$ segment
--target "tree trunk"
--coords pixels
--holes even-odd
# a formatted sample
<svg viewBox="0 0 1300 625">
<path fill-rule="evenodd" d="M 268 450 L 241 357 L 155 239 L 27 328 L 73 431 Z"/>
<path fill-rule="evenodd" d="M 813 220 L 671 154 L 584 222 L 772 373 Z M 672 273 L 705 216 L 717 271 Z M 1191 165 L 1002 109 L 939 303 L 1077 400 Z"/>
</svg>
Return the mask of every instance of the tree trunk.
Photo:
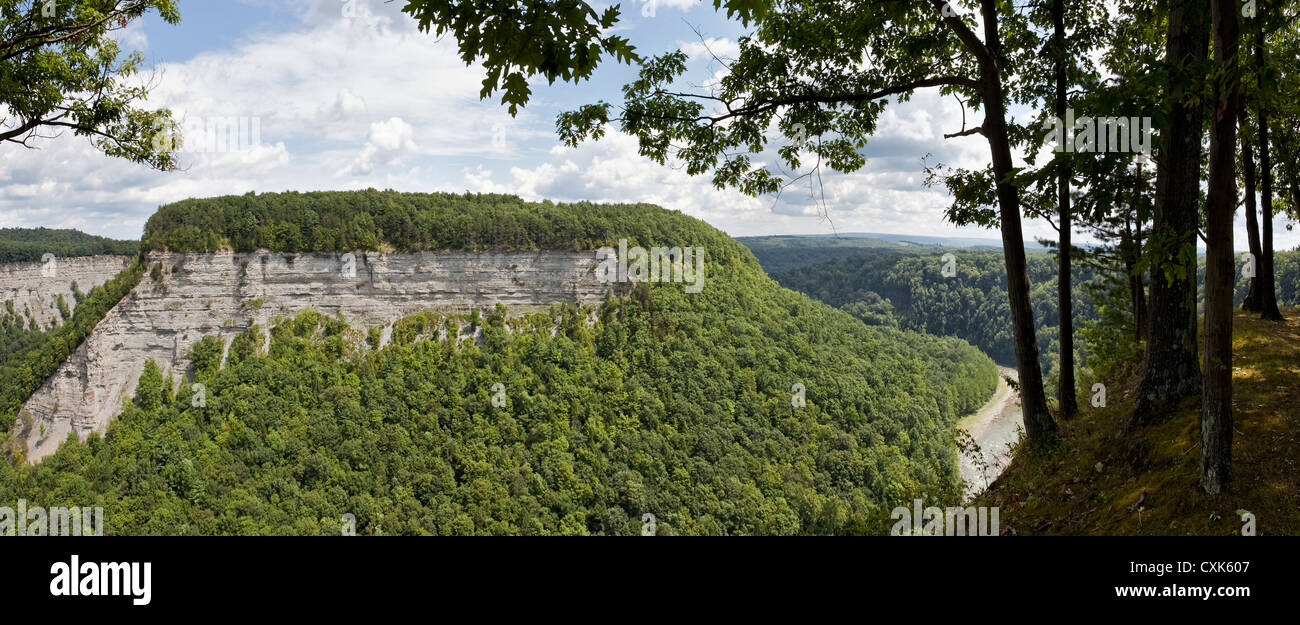
<svg viewBox="0 0 1300 625">
<path fill-rule="evenodd" d="M 1260 151 L 1260 171 L 1262 235 L 1262 255 L 1258 260 L 1259 311 L 1262 319 L 1278 321 L 1282 319 L 1276 298 L 1275 269 L 1273 247 L 1272 170 L 1269 141 L 1269 117 L 1268 112 L 1261 98 L 1258 108 L 1258 132 Z M 1261 79 L 1266 68 L 1263 28 L 1256 34 L 1255 53 Z"/>
<path fill-rule="evenodd" d="M 1133 304 L 1135 341 L 1141 341 L 1147 338 L 1148 323 L 1147 318 L 1147 299 L 1143 273 L 1133 271 L 1131 266 L 1128 271 L 1135 284 L 1135 296 Z M 1133 231 L 1133 241 L 1135 256 L 1140 256 L 1144 241 L 1142 228 L 1143 220 L 1143 213 L 1142 209 L 1145 204 L 1143 195 L 1144 181 L 1142 170 L 1142 165 L 1139 161 L 1137 165 L 1137 192 L 1134 200 Z M 1140 259 L 1135 257 L 1134 265 Z"/>
<path fill-rule="evenodd" d="M 1142 327 L 1144 323 L 1142 304 L 1145 299 L 1141 277 L 1141 273 L 1135 270 L 1139 256 L 1135 252 L 1139 244 L 1135 241 L 1132 225 L 1126 216 L 1119 246 L 1121 260 L 1123 264 L 1128 284 L 1130 305 L 1133 313 L 1134 325 L 1134 341 L 1140 341 L 1142 337 Z"/>
<path fill-rule="evenodd" d="M 1256 214 L 1256 184 L 1254 158 L 1250 144 L 1245 139 L 1245 114 L 1241 118 L 1242 141 L 1241 148 L 1245 189 L 1245 211 L 1249 248 L 1254 274 L 1249 277 L 1249 291 L 1242 305 L 1242 310 L 1256 312 L 1260 311 L 1259 264 L 1262 254 L 1259 235 L 1259 226 Z"/>
<path fill-rule="evenodd" d="M 1232 481 L 1231 450 L 1233 432 L 1232 391 L 1232 343 L 1234 262 L 1233 251 L 1233 217 L 1237 200 L 1235 166 L 1237 121 L 1240 110 L 1240 79 L 1238 57 L 1240 36 L 1238 14 L 1240 7 L 1236 0 L 1213 0 L 1214 48 L 1214 71 L 1221 77 L 1215 81 L 1210 134 L 1210 157 L 1206 219 L 1205 364 L 1201 429 L 1201 467 L 1200 486 L 1208 494 L 1222 493 Z"/>
<path fill-rule="evenodd" d="M 1058 188 L 1059 242 L 1058 294 L 1060 366 L 1057 397 L 1060 417 L 1064 419 L 1072 418 L 1078 411 L 1075 389 L 1075 369 L 1074 362 L 1071 258 L 1072 225 L 1070 203 L 1071 166 L 1061 152 Z M 1064 18 L 1064 0 L 1053 0 L 1052 11 L 1054 25 L 1055 65 L 1055 111 L 1057 118 L 1062 120 L 1066 117 L 1067 93 L 1065 65 L 1066 48 Z"/>
<path fill-rule="evenodd" d="M 1198 98 L 1203 82 L 1193 65 L 1206 59 L 1209 33 L 1209 0 L 1170 0 L 1166 62 L 1170 73 L 1165 96 L 1170 103 L 1169 125 L 1161 134 L 1161 148 L 1158 158 L 1155 213 L 1147 245 L 1152 258 L 1148 315 L 1147 342 L 1133 414 L 1125 425 L 1160 422 L 1183 398 L 1196 393 L 1201 381 L 1197 352 L 1196 313 L 1196 244 L 1199 221 L 1199 192 L 1203 106 Z"/>
<path fill-rule="evenodd" d="M 1138 220 L 1136 216 L 1125 215 L 1123 229 L 1118 232 L 1120 240 L 1118 247 L 1118 252 L 1127 280 L 1129 295 L 1129 302 L 1133 316 L 1133 337 L 1135 342 L 1142 340 L 1145 321 L 1145 295 L 1141 272 L 1136 270 L 1140 257 L 1141 244 L 1140 237 L 1140 229 L 1135 233 L 1133 222 Z"/>
<path fill-rule="evenodd" d="M 1008 292 L 1019 379 L 1020 395 L 1026 438 L 1033 446 L 1055 440 L 1057 428 L 1047 406 L 1031 304 L 1018 191 L 1011 179 L 1013 168 L 1005 111 L 1005 92 L 1000 73 L 998 57 L 1001 45 L 998 39 L 996 5 L 990 0 L 983 0 L 981 4 L 984 21 L 985 43 L 993 59 L 980 62 L 980 81 L 986 114 L 982 128 L 990 146 L 992 164 L 996 180 L 996 190 L 1008 283 Z"/>
</svg>

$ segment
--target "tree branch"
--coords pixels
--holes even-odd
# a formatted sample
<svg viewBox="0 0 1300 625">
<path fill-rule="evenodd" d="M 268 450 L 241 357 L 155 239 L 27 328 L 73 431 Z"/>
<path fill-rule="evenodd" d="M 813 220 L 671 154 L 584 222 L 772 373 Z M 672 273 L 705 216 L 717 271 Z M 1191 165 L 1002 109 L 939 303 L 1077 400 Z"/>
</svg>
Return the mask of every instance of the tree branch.
<svg viewBox="0 0 1300 625">
<path fill-rule="evenodd" d="M 972 54 L 974 54 L 981 65 L 987 65 L 986 69 L 996 69 L 997 63 L 992 52 L 954 11 L 951 7 L 951 3 L 944 0 L 929 0 L 930 4 L 937 10 L 942 20 Z"/>
<path fill-rule="evenodd" d="M 679 121 L 700 122 L 706 121 L 713 125 L 734 117 L 743 117 L 764 113 L 780 107 L 801 104 L 844 104 L 871 101 L 894 95 L 905 93 L 922 88 L 941 86 L 958 86 L 976 90 L 980 88 L 978 81 L 958 76 L 942 76 L 922 79 L 866 93 L 820 94 L 811 94 L 771 99 L 762 99 L 738 108 L 732 108 L 729 101 L 724 101 L 720 98 L 700 95 L 662 92 L 663 95 L 709 99 L 722 102 L 727 106 L 728 113 L 715 116 L 701 116 L 693 118 L 666 118 Z"/>
</svg>

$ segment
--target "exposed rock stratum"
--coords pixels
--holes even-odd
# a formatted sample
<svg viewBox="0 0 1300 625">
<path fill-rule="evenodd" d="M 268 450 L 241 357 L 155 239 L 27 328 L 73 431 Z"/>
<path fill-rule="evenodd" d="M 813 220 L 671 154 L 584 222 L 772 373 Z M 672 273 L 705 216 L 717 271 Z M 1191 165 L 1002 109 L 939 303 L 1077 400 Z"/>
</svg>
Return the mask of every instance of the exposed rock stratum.
<svg viewBox="0 0 1300 625">
<path fill-rule="evenodd" d="M 189 348 L 205 336 L 220 336 L 228 349 L 232 339 L 256 324 L 266 329 L 276 317 L 289 316 L 308 308 L 330 315 L 341 315 L 352 327 L 382 327 L 385 341 L 394 322 L 413 313 L 432 310 L 459 314 L 504 304 L 512 315 L 539 311 L 564 301 L 586 304 L 598 303 L 610 287 L 596 280 L 596 251 L 471 252 L 441 251 L 414 253 L 292 254 L 263 252 L 246 253 L 180 254 L 156 252 L 148 255 L 149 266 L 160 265 L 156 279 L 147 272 L 135 289 L 108 313 L 86 340 L 23 405 L 33 423 L 28 434 L 28 461 L 34 462 L 54 452 L 72 431 L 82 438 L 93 432 L 103 432 L 133 392 L 146 363 L 150 358 L 177 383 L 190 371 Z"/>
</svg>

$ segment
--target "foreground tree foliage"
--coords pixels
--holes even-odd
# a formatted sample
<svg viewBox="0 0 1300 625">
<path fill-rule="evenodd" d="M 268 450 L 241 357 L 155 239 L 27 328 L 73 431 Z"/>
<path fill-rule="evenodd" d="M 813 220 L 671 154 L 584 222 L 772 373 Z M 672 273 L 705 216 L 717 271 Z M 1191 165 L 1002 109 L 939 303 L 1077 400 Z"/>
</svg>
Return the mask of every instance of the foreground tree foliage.
<svg viewBox="0 0 1300 625">
<path fill-rule="evenodd" d="M 353 514 L 363 534 L 639 534 L 646 514 L 654 514 L 659 534 L 884 533 L 890 528 L 890 509 L 922 496 L 940 506 L 959 496 L 953 426 L 958 417 L 983 405 L 997 384 L 994 363 L 964 341 L 867 326 L 848 315 L 776 285 L 745 248 L 707 225 L 674 213 L 630 210 L 632 217 L 651 217 L 643 244 L 700 243 L 708 250 L 708 276 L 702 293 L 689 294 L 677 283 L 637 284 L 590 311 L 570 305 L 511 319 L 503 309 L 463 316 L 417 314 L 396 324 L 391 345 L 373 350 L 371 332 L 310 311 L 276 322 L 267 354 L 258 327 L 234 342 L 221 369 L 219 344 L 209 340 L 195 345 L 193 378 L 175 396 L 163 373 L 151 365 L 141 378 L 137 397 L 100 437 L 70 442 L 35 467 L 0 463 L 0 498 L 39 505 L 70 500 L 104 506 L 109 534 L 337 534 L 344 514 Z M 796 383 L 806 390 L 803 408 L 792 403 Z M 192 383 L 205 384 L 204 402 L 195 401 Z"/>
<path fill-rule="evenodd" d="M 135 82 L 144 57 L 138 52 L 123 54 L 116 33 L 150 12 L 156 12 L 162 20 L 173 25 L 181 19 L 173 0 L 0 0 L 0 102 L 5 110 L 0 140 L 29 148 L 38 148 L 41 142 L 65 131 L 88 138 L 97 149 L 110 156 L 123 158 L 165 171 L 176 166 L 171 116 L 168 110 L 150 110 L 142 106 L 152 85 L 145 81 Z"/>
</svg>

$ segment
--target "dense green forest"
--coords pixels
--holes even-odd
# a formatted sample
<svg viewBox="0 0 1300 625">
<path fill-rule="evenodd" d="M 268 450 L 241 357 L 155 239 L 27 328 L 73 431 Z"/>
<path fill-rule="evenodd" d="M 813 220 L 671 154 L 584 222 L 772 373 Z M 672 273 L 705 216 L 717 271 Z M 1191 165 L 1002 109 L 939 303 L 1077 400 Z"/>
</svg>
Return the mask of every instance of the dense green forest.
<svg viewBox="0 0 1300 625">
<path fill-rule="evenodd" d="M 617 244 L 620 237 L 639 244 L 661 240 L 685 223 L 682 214 L 646 204 L 625 205 L 565 204 L 526 202 L 515 196 L 492 194 L 406 193 L 371 190 L 366 191 L 254 194 L 187 200 L 161 207 L 147 222 L 144 237 L 146 249 L 193 252 L 269 250 L 287 252 L 331 252 L 361 250 L 415 251 L 436 249 L 501 250 L 561 249 L 586 250 Z M 704 237 L 712 241 L 723 241 L 721 233 Z M 671 241 L 673 245 L 687 245 L 683 240 Z"/>
<path fill-rule="evenodd" d="M 39 228 L 35 229 L 9 228 L 0 228 L 0 263 L 27 262 L 38 262 L 46 253 L 61 257 L 75 257 L 101 255 L 114 255 L 133 256 L 139 251 L 139 241 L 115 240 L 87 234 L 76 230 Z"/>
<path fill-rule="evenodd" d="M 473 224 L 492 214 L 498 236 L 457 245 L 520 245 L 541 240 L 566 249 L 625 235 L 646 244 L 700 245 L 707 249 L 707 287 L 692 295 L 676 284 L 641 284 L 605 301 L 590 325 L 586 310 L 559 304 L 549 313 L 507 319 L 504 309 L 454 318 L 421 313 L 396 324 L 392 343 L 379 350 L 364 348 L 372 331 L 308 311 L 237 338 L 220 370 L 220 343 L 207 339 L 194 347 L 195 375 L 174 397 L 155 366 L 145 369 L 135 402 L 110 424 L 106 436 L 68 444 L 35 466 L 0 463 L 0 500 L 93 502 L 105 506 L 107 531 L 118 534 L 337 534 L 343 514 L 355 514 L 358 534 L 639 534 L 646 514 L 654 514 L 659 534 L 884 533 L 891 508 L 925 492 L 928 501 L 958 496 L 953 423 L 983 404 L 997 385 L 994 362 L 964 341 L 864 325 L 853 317 L 775 284 L 745 247 L 699 220 L 652 207 L 529 204 L 496 196 L 394 196 L 410 205 L 445 206 L 447 217 Z M 352 220 L 386 224 L 392 204 L 373 200 L 386 195 L 363 191 Z M 383 239 L 398 247 L 457 239 L 439 231 L 394 236 L 384 229 Z M 446 330 L 453 337 L 466 325 L 481 327 L 480 341 L 420 340 Z M 538 215 L 554 218 L 566 234 L 548 233 Z M 212 215 L 200 201 L 189 203 L 198 220 Z M 590 210 L 596 219 L 564 221 L 564 215 Z M 806 404 L 795 407 L 795 385 L 803 385 Z M 273 340 L 266 354 L 258 337 L 268 329 Z M 195 399 L 192 383 L 205 384 L 204 402 Z M 188 220 L 174 209 L 164 212 L 174 222 Z M 164 233 L 155 219 L 150 235 Z"/>
<path fill-rule="evenodd" d="M 770 236 L 741 237 L 737 239 L 753 253 L 765 271 L 772 275 L 798 267 L 815 264 L 868 252 L 937 251 L 941 246 L 921 245 L 913 243 L 891 241 L 867 236 L 847 237 L 822 237 L 787 235 Z"/>
<path fill-rule="evenodd" d="M 892 326 L 939 335 L 960 337 L 974 344 L 997 361 L 1008 365 L 1016 362 L 1011 330 L 1004 261 L 999 251 L 934 250 L 918 254 L 887 251 L 862 253 L 823 263 L 803 266 L 772 274 L 784 286 L 847 311 L 869 324 Z M 1031 297 L 1045 375 L 1052 371 L 1059 318 L 1056 299 L 1056 266 L 1054 256 L 1044 253 L 1028 254 L 1028 266 L 1032 289 Z M 1084 288 L 1076 288 L 1074 308 L 1076 322 L 1095 317 L 1095 312 Z M 953 253 L 955 275 L 946 278 L 942 273 L 945 253 Z M 1075 285 L 1081 285 L 1094 277 L 1082 266 L 1074 272 Z"/>
<path fill-rule="evenodd" d="M 0 431 L 7 431 L 14 423 L 23 402 L 48 379 L 103 318 L 138 282 L 143 273 L 144 263 L 138 260 L 113 279 L 83 295 L 77 289 L 78 302 L 67 321 L 53 329 L 43 330 L 22 326 L 21 315 L 10 306 L 0 312 L 0 380 L 5 381 L 0 387 Z M 9 448 L 9 456 L 13 458 L 13 451 Z"/>
<path fill-rule="evenodd" d="M 1005 269 L 1000 252 L 934 249 L 914 251 L 883 247 L 821 262 L 807 262 L 825 255 L 836 256 L 846 247 L 831 246 L 822 251 L 810 244 L 778 248 L 764 243 L 759 260 L 787 270 L 770 272 L 780 284 L 847 311 L 870 325 L 882 325 L 965 339 L 1004 365 L 1014 363 L 1015 353 L 1010 328 Z M 1058 359 L 1057 259 L 1053 253 L 1030 253 L 1027 258 L 1035 323 L 1044 374 L 1051 383 Z M 1099 278 L 1085 265 L 1074 266 L 1074 319 L 1084 333 L 1101 331 L 1098 302 L 1127 311 L 1121 298 L 1112 298 L 1109 289 L 1120 286 L 1111 277 Z M 1281 306 L 1300 306 L 1300 251 L 1276 253 L 1277 295 Z M 956 274 L 949 279 L 942 276 L 943 253 L 954 253 Z M 1235 302 L 1240 305 L 1249 289 L 1249 279 L 1238 273 Z M 1079 362 L 1087 361 L 1089 340 L 1076 344 Z M 1111 319 L 1104 330 L 1115 331 L 1117 320 Z M 1203 280 L 1204 261 L 1200 260 Z"/>
</svg>

